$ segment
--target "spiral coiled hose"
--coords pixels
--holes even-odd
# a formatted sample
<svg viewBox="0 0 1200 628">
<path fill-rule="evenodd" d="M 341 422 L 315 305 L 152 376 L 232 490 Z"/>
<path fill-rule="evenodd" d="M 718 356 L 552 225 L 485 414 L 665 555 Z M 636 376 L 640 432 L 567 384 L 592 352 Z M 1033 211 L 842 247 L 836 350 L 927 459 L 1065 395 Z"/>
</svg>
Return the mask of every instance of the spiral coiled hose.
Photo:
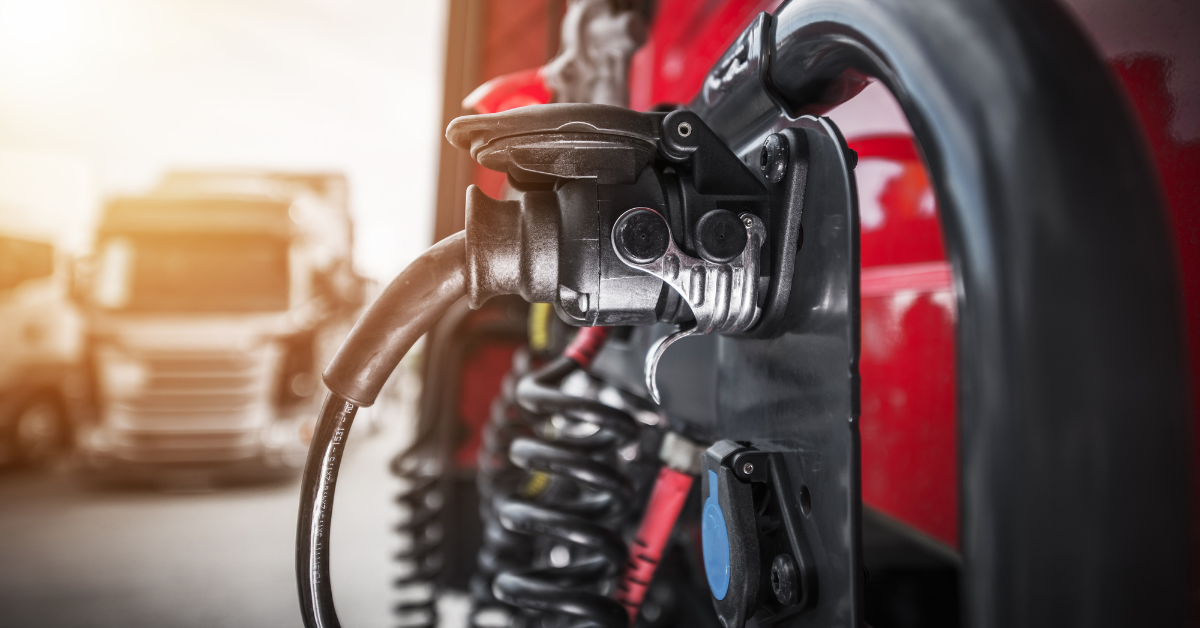
<svg viewBox="0 0 1200 628">
<path fill-rule="evenodd" d="M 393 609 L 401 628 L 431 628 L 437 625 L 436 598 L 433 582 L 442 570 L 444 559 L 441 549 L 444 533 L 441 516 L 445 503 L 440 460 L 428 453 L 427 435 L 419 434 L 412 445 L 395 457 L 391 463 L 391 470 L 403 483 L 401 492 L 395 497 L 403 518 L 396 526 L 403 544 L 393 557 L 400 563 L 402 571 L 393 584 L 400 598 Z"/>
<path fill-rule="evenodd" d="M 521 609 L 525 618 L 540 618 L 543 625 L 597 626 L 623 628 L 629 624 L 625 609 L 606 594 L 628 553 L 617 528 L 634 492 L 631 480 L 618 466 L 617 451 L 637 437 L 639 426 L 631 415 L 593 399 L 564 392 L 560 386 L 571 373 L 588 366 L 607 336 L 603 328 L 584 328 L 562 357 L 521 378 L 514 389 L 518 410 L 503 404 L 504 413 L 492 417 L 493 452 L 511 435 L 508 457 L 510 465 L 495 464 L 496 471 L 522 470 L 525 476 L 514 485 L 511 474 L 498 483 L 499 474 L 481 474 L 481 491 L 484 520 L 500 524 L 489 526 L 479 566 L 496 574 L 491 583 L 491 595 L 502 604 Z M 526 420 L 532 429 L 527 435 L 517 435 Z"/>
<path fill-rule="evenodd" d="M 531 434 L 532 416 L 518 405 L 516 398 L 517 382 L 529 373 L 532 365 L 529 353 L 523 349 L 514 352 L 512 368 L 502 382 L 500 394 L 492 403 L 488 420 L 483 427 L 476 479 L 483 533 L 476 571 L 470 584 L 474 607 L 471 616 L 472 625 L 481 628 L 498 624 L 509 625 L 516 609 L 497 600 L 492 593 L 491 584 L 497 573 L 529 567 L 533 558 L 533 538 L 514 533 L 502 527 L 493 500 L 504 497 L 517 493 L 526 473 L 510 461 L 508 451 L 515 437 Z M 488 619 L 498 613 L 502 616 Z"/>
</svg>

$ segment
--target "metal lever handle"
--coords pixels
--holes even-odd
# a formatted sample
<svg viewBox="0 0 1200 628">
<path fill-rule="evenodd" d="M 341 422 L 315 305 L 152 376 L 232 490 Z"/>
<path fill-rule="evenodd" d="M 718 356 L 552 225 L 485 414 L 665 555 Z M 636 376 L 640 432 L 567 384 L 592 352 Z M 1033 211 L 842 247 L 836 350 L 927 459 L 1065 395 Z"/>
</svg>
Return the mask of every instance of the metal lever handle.
<svg viewBox="0 0 1200 628">
<path fill-rule="evenodd" d="M 662 279 L 688 303 L 695 318 L 694 326 L 680 330 L 661 339 L 652 346 L 646 358 L 645 369 L 649 392 L 656 403 L 660 402 L 656 378 L 658 363 L 668 347 L 680 339 L 696 334 L 745 332 L 756 323 L 761 312 L 758 302 L 758 273 L 760 250 L 765 237 L 765 229 L 760 219 L 752 214 L 742 213 L 738 217 L 746 230 L 747 240 L 741 254 L 726 262 L 713 262 L 690 256 L 676 246 L 666 219 L 650 208 L 632 208 L 623 213 L 615 223 L 612 234 L 613 249 L 623 264 Z"/>
</svg>

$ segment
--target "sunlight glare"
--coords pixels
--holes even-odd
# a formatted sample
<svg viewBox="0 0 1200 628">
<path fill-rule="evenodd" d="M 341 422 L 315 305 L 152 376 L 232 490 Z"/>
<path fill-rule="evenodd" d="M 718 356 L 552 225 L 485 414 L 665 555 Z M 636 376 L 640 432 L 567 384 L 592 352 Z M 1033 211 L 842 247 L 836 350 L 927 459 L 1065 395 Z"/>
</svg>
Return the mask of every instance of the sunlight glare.
<svg viewBox="0 0 1200 628">
<path fill-rule="evenodd" d="M 31 72 L 45 72 L 52 71 L 75 51 L 78 46 L 82 32 L 84 6 L 76 0 L 0 0 L 0 59 L 6 66 Z"/>
</svg>

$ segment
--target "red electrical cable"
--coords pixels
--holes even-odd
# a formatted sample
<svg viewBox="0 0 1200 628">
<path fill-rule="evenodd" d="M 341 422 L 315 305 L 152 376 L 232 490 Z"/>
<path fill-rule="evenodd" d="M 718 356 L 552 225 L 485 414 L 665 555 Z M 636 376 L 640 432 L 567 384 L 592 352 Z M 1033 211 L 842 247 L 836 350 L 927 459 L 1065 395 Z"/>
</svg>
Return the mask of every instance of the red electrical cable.
<svg viewBox="0 0 1200 628">
<path fill-rule="evenodd" d="M 579 364 L 583 368 L 589 368 L 596 355 L 604 345 L 609 333 L 609 327 L 582 327 L 564 352 L 564 356 Z"/>
<path fill-rule="evenodd" d="M 693 476 L 663 466 L 658 476 L 641 524 L 630 551 L 630 557 L 617 588 L 615 599 L 628 609 L 631 626 L 638 614 L 648 587 L 661 560 L 664 549 L 693 483 Z"/>
</svg>

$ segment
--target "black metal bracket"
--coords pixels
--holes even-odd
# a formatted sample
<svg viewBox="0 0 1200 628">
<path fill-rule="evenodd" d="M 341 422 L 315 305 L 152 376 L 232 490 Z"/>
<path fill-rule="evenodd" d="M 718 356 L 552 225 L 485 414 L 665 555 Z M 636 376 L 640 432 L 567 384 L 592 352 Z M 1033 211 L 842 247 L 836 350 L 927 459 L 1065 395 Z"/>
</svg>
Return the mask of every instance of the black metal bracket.
<svg viewBox="0 0 1200 628">
<path fill-rule="evenodd" d="M 789 626 L 862 626 L 861 501 L 858 422 L 859 410 L 858 356 L 859 352 L 859 229 L 853 172 L 854 158 L 834 125 L 825 118 L 803 117 L 768 129 L 738 155 L 746 163 L 761 162 L 768 137 L 786 138 L 788 161 L 778 182 L 764 178 L 772 199 L 772 211 L 768 233 L 777 245 L 772 277 L 789 279 L 773 283 L 765 302 L 778 304 L 778 314 L 766 312 L 751 334 L 685 338 L 661 360 L 658 382 L 664 410 L 674 421 L 741 443 L 748 443 L 771 457 L 771 465 L 792 488 L 779 491 L 797 501 L 806 493 L 811 513 L 800 518 L 820 592 L 802 604 L 803 612 L 760 606 L 766 620 Z M 669 330 L 661 328 L 636 328 L 624 346 L 609 346 L 592 367 L 601 376 L 638 391 L 641 359 L 647 349 Z M 778 147 L 768 147 L 767 158 L 779 158 Z"/>
<path fill-rule="evenodd" d="M 717 392 L 716 432 L 728 439 L 753 442 L 758 450 L 775 452 L 771 466 L 786 469 L 794 500 L 807 493 L 811 511 L 802 521 L 820 584 L 820 593 L 804 612 L 787 618 L 787 626 L 862 626 L 861 515 L 860 459 L 858 426 L 859 408 L 859 229 L 852 163 L 840 133 L 829 120 L 805 117 L 789 125 L 789 137 L 805 136 L 808 150 L 804 211 L 800 221 L 806 237 L 796 256 L 786 308 L 771 338 L 753 339 L 723 337 L 716 340 L 720 359 L 715 385 Z"/>
</svg>

